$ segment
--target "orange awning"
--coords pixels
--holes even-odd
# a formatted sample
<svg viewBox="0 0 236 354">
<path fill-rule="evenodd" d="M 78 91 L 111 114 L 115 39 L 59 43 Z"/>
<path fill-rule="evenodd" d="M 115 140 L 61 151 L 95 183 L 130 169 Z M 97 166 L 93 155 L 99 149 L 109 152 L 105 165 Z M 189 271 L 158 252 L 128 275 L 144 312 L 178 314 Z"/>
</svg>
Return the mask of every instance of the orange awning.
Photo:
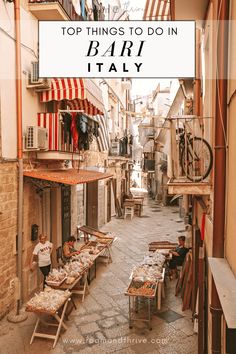
<svg viewBox="0 0 236 354">
<path fill-rule="evenodd" d="M 170 0 L 146 0 L 146 2 L 143 19 L 146 20 L 152 21 L 159 20 L 169 20 L 171 19 L 170 10 Z"/>
<path fill-rule="evenodd" d="M 64 184 L 73 185 L 87 183 L 108 178 L 112 177 L 114 175 L 110 173 L 103 173 L 95 171 L 69 169 L 67 170 L 38 170 L 24 171 L 24 175 L 25 177 L 29 177 L 35 179 L 39 179 Z"/>
</svg>

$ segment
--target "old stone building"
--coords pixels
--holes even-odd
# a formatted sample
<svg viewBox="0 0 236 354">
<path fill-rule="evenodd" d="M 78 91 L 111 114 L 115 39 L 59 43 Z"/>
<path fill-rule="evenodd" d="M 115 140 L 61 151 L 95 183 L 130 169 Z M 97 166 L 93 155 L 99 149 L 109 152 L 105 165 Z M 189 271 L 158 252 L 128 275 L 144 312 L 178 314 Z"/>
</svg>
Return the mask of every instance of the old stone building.
<svg viewBox="0 0 236 354">
<path fill-rule="evenodd" d="M 0 211 L 0 238 L 1 242 L 0 255 L 0 277 L 1 281 L 0 298 L 0 318 L 12 308 L 14 303 L 14 291 L 10 287 L 10 281 L 13 279 L 12 275 L 16 274 L 16 252 L 17 254 L 16 246 L 17 224 L 17 165 L 15 162 L 11 162 L 0 160 Z"/>
<path fill-rule="evenodd" d="M 79 236 L 77 232 L 79 226 L 86 224 L 98 228 L 108 222 L 116 213 L 115 207 L 116 199 L 122 202 L 122 195 L 129 187 L 129 161 L 131 154 L 131 138 L 129 132 L 129 122 L 126 113 L 128 101 L 128 93 L 131 87 L 119 79 L 109 82 L 109 87 L 100 80 L 82 79 L 39 79 L 38 74 L 38 20 L 75 20 L 79 19 L 94 20 L 94 15 L 104 15 L 86 7 L 84 13 L 80 15 L 75 12 L 71 3 L 66 1 L 63 5 L 52 3 L 52 11 L 47 12 L 47 4 L 33 1 L 27 3 L 23 1 L 20 10 L 21 22 L 20 35 L 20 43 L 14 31 L 14 26 L 9 30 L 8 22 L 14 23 L 14 3 L 0 3 L 1 22 L 0 43 L 0 52 L 6 53 L 0 57 L 0 181 L 0 221 L 1 259 L 0 263 L 1 281 L 0 317 L 4 316 L 16 303 L 16 295 L 22 303 L 38 288 L 42 279 L 39 270 L 30 271 L 30 259 L 39 234 L 45 232 L 54 245 L 53 264 L 57 266 L 57 250 L 70 235 Z M 111 163 L 111 141 L 118 139 L 120 148 Z M 20 96 L 16 78 L 16 65 L 21 75 L 20 82 L 22 91 Z M 22 154 L 23 168 L 23 177 L 18 164 L 19 149 Z M 17 42 L 20 49 L 21 63 L 17 62 L 15 53 Z M 16 124 L 19 114 L 17 102 L 21 105 L 22 112 L 20 124 Z M 23 198 L 18 198 L 18 185 L 23 188 Z M 19 219 L 23 223 L 18 240 L 19 226 Z M 77 124 L 76 129 L 80 132 L 78 137 L 72 123 Z M 18 146 L 22 138 L 23 152 Z M 19 125 L 22 129 L 22 137 L 19 138 Z M 18 253 L 19 239 L 22 249 Z M 76 95 L 71 96 L 71 86 Z M 21 282 L 19 291 L 17 277 Z"/>
</svg>

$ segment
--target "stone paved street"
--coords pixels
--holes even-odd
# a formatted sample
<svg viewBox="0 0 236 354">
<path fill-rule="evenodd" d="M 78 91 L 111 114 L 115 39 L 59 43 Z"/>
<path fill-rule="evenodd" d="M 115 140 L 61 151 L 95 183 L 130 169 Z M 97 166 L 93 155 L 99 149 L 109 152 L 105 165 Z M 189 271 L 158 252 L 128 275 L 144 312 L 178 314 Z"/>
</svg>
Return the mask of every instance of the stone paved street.
<svg viewBox="0 0 236 354">
<path fill-rule="evenodd" d="M 108 265 L 98 264 L 97 276 L 90 285 L 90 294 L 86 296 L 83 304 L 76 298 L 77 310 L 73 310 L 67 322 L 68 329 L 60 338 L 56 348 L 52 351 L 52 341 L 45 339 L 35 339 L 32 345 L 29 344 L 35 321 L 34 315 L 30 314 L 28 320 L 18 325 L 11 324 L 4 320 L 0 323 L 0 354 L 45 353 L 67 354 L 78 353 L 82 354 L 93 353 L 107 353 L 132 354 L 137 353 L 174 354 L 197 353 L 197 335 L 194 334 L 190 311 L 182 312 L 181 307 L 182 303 L 180 298 L 174 296 L 174 289 L 175 281 L 166 280 L 166 296 L 163 302 L 161 311 L 154 314 L 152 321 L 152 332 L 148 329 L 146 324 L 137 322 L 131 330 L 128 324 L 128 299 L 124 294 L 129 282 L 129 277 L 133 266 L 139 262 L 147 251 L 149 241 L 162 240 L 176 241 L 184 228 L 184 224 L 179 218 L 178 207 L 160 207 L 155 201 L 146 200 L 142 219 L 137 217 L 132 220 L 114 219 L 103 228 L 116 233 L 117 239 L 112 248 L 113 263 Z M 164 319 L 160 317 L 162 313 L 169 310 L 174 312 L 169 312 L 170 317 Z"/>
</svg>

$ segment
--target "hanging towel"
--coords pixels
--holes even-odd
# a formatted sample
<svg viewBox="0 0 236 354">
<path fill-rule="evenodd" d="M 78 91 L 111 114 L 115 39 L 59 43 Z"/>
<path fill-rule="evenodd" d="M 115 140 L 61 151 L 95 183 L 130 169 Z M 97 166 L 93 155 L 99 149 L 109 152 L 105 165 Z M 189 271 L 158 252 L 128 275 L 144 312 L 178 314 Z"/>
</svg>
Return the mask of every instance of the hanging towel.
<svg viewBox="0 0 236 354">
<path fill-rule="evenodd" d="M 71 132 L 73 140 L 73 151 L 75 152 L 78 148 L 79 135 L 77 130 L 76 123 L 76 113 L 72 113 L 71 130 Z"/>
<path fill-rule="evenodd" d="M 80 0 L 72 0 L 72 3 L 74 7 L 76 13 L 80 16 L 81 14 L 81 9 Z"/>
</svg>

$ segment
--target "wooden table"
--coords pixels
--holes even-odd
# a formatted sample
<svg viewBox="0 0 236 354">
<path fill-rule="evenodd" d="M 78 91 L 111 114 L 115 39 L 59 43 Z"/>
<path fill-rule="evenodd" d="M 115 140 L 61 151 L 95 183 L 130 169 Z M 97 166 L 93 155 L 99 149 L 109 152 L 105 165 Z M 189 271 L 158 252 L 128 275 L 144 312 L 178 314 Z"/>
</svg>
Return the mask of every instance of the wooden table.
<svg viewBox="0 0 236 354">
<path fill-rule="evenodd" d="M 110 250 L 111 245 L 113 241 L 113 239 L 106 239 L 109 241 L 106 243 L 101 243 L 101 250 L 98 254 L 94 255 L 94 262 L 96 265 L 96 261 L 98 257 L 104 257 L 108 260 L 107 261 L 106 265 L 107 264 L 112 262 L 112 258 Z M 89 248 L 94 246 L 94 243 L 96 243 L 96 244 L 100 242 L 98 238 L 98 241 L 90 241 L 86 244 L 83 246 L 82 246 L 80 250 L 88 249 L 89 251 Z"/>
<path fill-rule="evenodd" d="M 73 294 L 78 295 L 82 295 L 82 303 L 84 300 L 84 298 L 86 294 L 86 290 L 89 294 L 88 280 L 87 279 L 88 272 L 88 268 L 86 268 L 74 281 L 74 282 L 70 284 L 66 284 L 65 280 L 61 285 L 57 286 L 51 286 L 52 288 L 60 290 L 68 290 Z M 79 285 L 79 283 L 83 278 L 83 286 Z M 76 306 L 74 302 L 73 300 L 73 304 L 76 309 Z"/>
<path fill-rule="evenodd" d="M 163 268 L 162 275 L 161 279 L 159 279 L 155 282 L 152 283 L 156 285 L 154 290 L 153 295 L 132 294 L 128 292 L 131 284 L 132 284 L 132 281 L 131 281 L 127 290 L 125 293 L 125 295 L 129 296 L 129 327 L 132 328 L 132 324 L 135 320 L 136 321 L 148 322 L 148 326 L 151 331 L 151 300 L 155 300 L 155 307 L 159 310 L 161 309 L 161 305 L 162 297 L 165 297 L 164 286 L 165 272 L 165 268 Z M 144 298 L 147 300 L 148 306 L 148 318 L 135 318 L 135 312 L 137 315 L 138 311 L 139 298 Z"/>
<path fill-rule="evenodd" d="M 62 327 L 67 331 L 67 327 L 64 322 L 64 318 L 65 316 L 68 303 L 70 301 L 70 297 L 69 297 L 54 311 L 49 311 L 40 309 L 40 310 L 36 308 L 26 307 L 26 311 L 35 313 L 38 316 L 30 342 L 31 345 L 35 337 L 44 338 L 54 340 L 53 347 L 54 349 L 57 343 Z M 44 324 L 46 326 L 52 326 L 57 328 L 56 334 L 54 335 L 49 333 L 45 331 L 44 332 L 40 331 L 39 333 L 38 328 L 40 323 Z M 42 317 L 46 315 L 49 315 L 55 318 L 58 323 L 56 323 L 46 322 Z M 61 311 L 62 309 L 61 315 L 60 317 L 58 313 L 60 309 Z"/>
<path fill-rule="evenodd" d="M 134 197 L 136 198 L 129 199 L 125 199 L 124 206 L 124 207 L 127 206 L 132 206 L 134 207 L 134 211 L 137 211 L 138 216 L 140 217 L 142 213 L 143 209 L 143 198 L 142 198 Z"/>
<path fill-rule="evenodd" d="M 89 237 L 93 236 L 99 239 L 99 238 L 106 239 L 110 239 L 112 241 L 115 239 L 112 237 L 107 236 L 107 234 L 91 227 L 85 225 L 83 226 L 78 228 L 78 231 L 82 232 L 84 235 L 84 241 L 86 244 L 89 240 Z"/>
<path fill-rule="evenodd" d="M 174 243 L 167 241 L 156 241 L 149 243 L 149 251 L 155 251 L 159 249 L 174 250 L 178 245 L 178 243 Z"/>
<path fill-rule="evenodd" d="M 132 283 L 132 280 L 127 290 L 125 293 L 129 298 L 129 327 L 131 330 L 134 321 L 135 322 L 147 322 L 148 324 L 149 330 L 151 330 L 152 329 L 151 324 L 151 300 L 155 300 L 156 296 L 157 288 L 157 283 L 153 283 L 153 294 L 151 295 L 143 295 L 142 293 L 138 294 L 133 294 L 129 292 L 129 289 Z M 141 298 L 147 301 L 148 309 L 147 314 L 147 318 L 137 318 L 137 315 L 136 315 L 139 311 L 139 304 L 140 298 Z"/>
</svg>

